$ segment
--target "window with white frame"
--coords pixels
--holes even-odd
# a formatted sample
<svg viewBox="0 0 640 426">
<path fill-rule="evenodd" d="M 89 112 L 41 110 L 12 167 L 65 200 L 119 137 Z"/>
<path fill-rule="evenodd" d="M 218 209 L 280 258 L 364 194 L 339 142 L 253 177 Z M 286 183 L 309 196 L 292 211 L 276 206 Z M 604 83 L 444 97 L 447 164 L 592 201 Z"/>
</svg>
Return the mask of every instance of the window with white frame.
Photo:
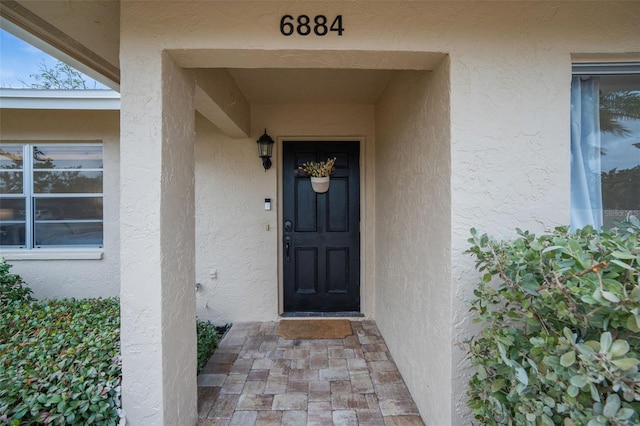
<svg viewBox="0 0 640 426">
<path fill-rule="evenodd" d="M 574 64 L 571 92 L 571 227 L 575 230 L 590 225 L 597 229 L 615 226 L 617 222 L 625 220 L 630 214 L 640 218 L 640 62 L 619 64 Z"/>
<path fill-rule="evenodd" d="M 103 147 L 101 143 L 34 143 L 2 142 L 0 146 L 0 247 L 28 249 L 67 247 L 101 247 L 103 243 Z"/>
</svg>

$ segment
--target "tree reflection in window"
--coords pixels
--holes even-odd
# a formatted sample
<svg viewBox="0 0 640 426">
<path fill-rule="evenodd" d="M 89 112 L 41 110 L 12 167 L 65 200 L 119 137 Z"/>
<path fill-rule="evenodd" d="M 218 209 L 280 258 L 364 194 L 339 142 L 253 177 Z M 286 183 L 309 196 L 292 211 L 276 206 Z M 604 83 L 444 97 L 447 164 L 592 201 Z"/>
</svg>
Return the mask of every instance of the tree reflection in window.
<svg viewBox="0 0 640 426">
<path fill-rule="evenodd" d="M 34 193 L 39 194 L 88 193 L 102 193 L 102 158 L 101 147 L 91 146 L 55 146 L 43 147 L 33 146 L 34 170 Z"/>
<path fill-rule="evenodd" d="M 23 153 L 21 145 L 7 145 L 5 146 L 0 146 L 0 194 L 22 194 L 23 190 Z"/>
<path fill-rule="evenodd" d="M 101 143 L 93 143 L 21 145 L 23 144 L 0 144 L 0 245 L 27 248 L 62 246 L 101 246 L 103 239 L 103 149 Z"/>
<path fill-rule="evenodd" d="M 602 186 L 603 220 L 605 226 L 614 226 L 616 221 L 623 220 L 628 213 L 638 215 L 640 211 L 640 87 L 633 87 L 633 90 L 607 90 L 607 77 L 602 77 L 602 82 L 600 94 L 600 127 L 602 138 L 601 157 L 602 165 L 601 182 Z M 613 83 L 616 77 L 609 77 Z"/>
</svg>

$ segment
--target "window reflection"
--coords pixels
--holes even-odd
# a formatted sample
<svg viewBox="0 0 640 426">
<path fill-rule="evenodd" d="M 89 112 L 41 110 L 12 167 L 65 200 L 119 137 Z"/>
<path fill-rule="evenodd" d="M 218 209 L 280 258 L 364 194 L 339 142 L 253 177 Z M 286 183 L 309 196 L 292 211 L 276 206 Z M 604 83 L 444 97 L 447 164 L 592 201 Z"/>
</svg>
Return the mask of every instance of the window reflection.
<svg viewBox="0 0 640 426">
<path fill-rule="evenodd" d="M 103 206 L 101 197 L 61 198 L 36 198 L 34 202 L 34 215 L 36 221 L 49 220 L 101 220 L 102 216 Z"/>
<path fill-rule="evenodd" d="M 19 247 L 28 249 L 50 246 L 101 246 L 103 241 L 103 145 L 94 143 L 22 145 L 2 143 L 0 147 L 0 246 Z"/>
<path fill-rule="evenodd" d="M 23 147 L 20 145 L 2 145 L 0 148 L 0 194 L 23 194 Z"/>
<path fill-rule="evenodd" d="M 101 223 L 84 223 L 62 222 L 53 222 L 51 223 L 36 223 L 35 230 L 35 246 L 42 246 L 77 245 L 90 245 L 94 246 L 102 244 L 103 227 Z"/>
<path fill-rule="evenodd" d="M 23 194 L 23 171 L 0 171 L 0 194 Z"/>
<path fill-rule="evenodd" d="M 0 147 L 0 169 L 23 169 L 23 150 L 22 145 L 4 145 Z"/>
<path fill-rule="evenodd" d="M 600 81 L 600 119 L 601 141 L 601 174 L 603 217 L 603 225 L 609 227 L 614 226 L 617 221 L 624 220 L 629 213 L 640 217 L 640 85 L 637 78 L 633 79 L 623 76 L 601 76 Z"/>
<path fill-rule="evenodd" d="M 17 246 L 21 247 L 26 245 L 26 240 L 25 223 L 4 224 L 0 222 L 0 245 L 9 246 Z"/>
<path fill-rule="evenodd" d="M 102 146 L 80 145 L 39 145 L 33 147 L 34 169 L 103 169 L 102 150 Z"/>
<path fill-rule="evenodd" d="M 36 170 L 33 175 L 34 183 L 34 193 L 38 194 L 51 193 L 102 193 L 102 172 L 96 171 L 89 172 L 73 171 L 46 171 Z"/>
</svg>

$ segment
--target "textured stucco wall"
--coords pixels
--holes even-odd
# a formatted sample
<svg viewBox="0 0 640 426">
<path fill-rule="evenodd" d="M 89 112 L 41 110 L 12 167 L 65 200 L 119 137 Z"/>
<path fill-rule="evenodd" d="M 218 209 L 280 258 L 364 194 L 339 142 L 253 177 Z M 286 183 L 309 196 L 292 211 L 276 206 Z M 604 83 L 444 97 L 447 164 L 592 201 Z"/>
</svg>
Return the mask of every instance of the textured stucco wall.
<svg viewBox="0 0 640 426">
<path fill-rule="evenodd" d="M 366 181 L 361 197 L 361 203 L 368 215 L 364 225 L 373 230 L 373 169 L 372 164 L 373 106 L 255 106 L 252 112 L 253 132 L 252 139 L 231 139 L 212 126 L 201 117 L 197 120 L 196 167 L 196 242 L 197 252 L 196 281 L 202 285 L 196 295 L 198 317 L 218 323 L 226 322 L 275 320 L 278 314 L 278 274 L 280 222 L 278 214 L 280 199 L 278 181 L 280 173 L 280 140 L 273 149 L 273 167 L 265 173 L 257 153 L 256 141 L 266 127 L 269 134 L 275 140 L 279 138 L 328 138 L 351 137 L 362 138 L 362 162 L 363 177 Z M 362 310 L 371 316 L 373 303 L 373 240 L 371 231 L 368 236 L 363 235 L 363 257 L 364 273 L 361 279 Z M 264 198 L 272 198 L 272 211 L 264 211 Z M 214 270 L 217 278 L 211 277 Z"/>
<path fill-rule="evenodd" d="M 164 401 L 162 405 L 165 425 L 196 423 L 197 390 L 195 381 L 197 366 L 197 346 L 195 324 L 195 296 L 194 292 L 195 272 L 195 164 L 194 153 L 195 141 L 194 96 L 195 80 L 193 74 L 176 66 L 167 54 L 162 54 L 162 153 L 160 221 L 160 232 L 162 280 L 162 345 L 164 354 L 162 364 Z"/>
<path fill-rule="evenodd" d="M 398 295 L 388 295 L 395 312 L 381 312 L 379 322 L 402 371 L 414 375 L 411 385 L 427 423 L 469 424 L 464 405 L 466 372 L 462 352 L 454 347 L 469 333 L 465 299 L 477 279 L 471 260 L 463 255 L 470 226 L 508 237 L 515 226 L 538 231 L 569 220 L 569 93 L 571 57 L 640 57 L 639 15 L 637 2 L 592 1 L 584 2 L 194 2 L 163 2 L 161 7 L 151 8 L 146 0 L 121 2 L 121 57 L 124 76 L 140 75 L 135 84 L 123 85 L 123 99 L 130 98 L 122 137 L 130 139 L 156 132 L 163 115 L 156 111 L 160 88 L 146 81 L 159 81 L 160 62 L 152 60 L 164 49 L 174 49 L 200 67 L 223 66 L 212 49 L 226 49 L 229 58 L 235 55 L 249 65 L 253 56 L 242 57 L 243 49 L 261 50 L 261 66 L 287 63 L 277 49 L 302 50 L 319 54 L 315 63 L 310 55 L 302 66 L 341 68 L 348 55 L 322 54 L 322 50 L 376 52 L 367 58 L 384 58 L 387 51 L 446 52 L 450 58 L 450 226 L 445 230 L 450 233 L 450 259 L 430 274 L 443 288 L 414 290 L 409 285 Z M 283 37 L 278 30 L 279 17 L 285 14 L 343 14 L 346 30 L 343 37 Z M 422 296 L 433 290 L 437 299 L 444 302 L 443 290 L 449 291 L 449 306 L 428 314 L 430 329 L 407 313 L 419 312 L 419 307 L 406 300 L 413 309 L 405 309 L 403 298 L 415 291 Z M 379 126 L 392 139 L 419 134 L 430 140 L 442 140 L 444 123 L 428 127 L 408 125 L 406 134 L 390 135 L 399 126 L 391 124 Z M 399 269 L 378 255 L 381 265 L 370 265 L 380 295 L 388 296 L 383 287 L 397 280 L 393 273 Z M 432 231 L 443 239 L 429 215 L 443 206 L 418 195 L 429 206 L 429 211 L 409 211 L 399 216 L 407 221 L 423 219 L 423 235 Z M 420 335 L 425 342 L 445 342 L 449 347 L 432 347 L 426 352 L 416 352 L 391 334 L 397 330 L 412 339 Z M 272 128 L 272 116 L 253 108 L 252 140 L 244 142 L 246 151 L 265 126 Z M 426 278 L 423 258 L 408 253 L 404 245 L 399 247 L 409 258 L 398 260 L 413 272 L 410 278 Z M 154 246 L 147 247 L 134 241 L 141 233 L 123 234 L 130 245 L 124 256 L 150 248 L 151 263 L 160 263 Z M 434 358 L 440 360 L 436 377 L 442 378 L 441 371 L 453 371 L 450 379 L 431 388 L 416 383 L 429 380 Z M 148 316 L 152 323 L 175 318 L 136 305 L 140 317 Z M 291 123 L 291 129 L 312 125 L 319 117 L 310 114 L 298 116 L 302 121 Z M 431 111 L 414 93 L 406 93 L 424 113 Z M 382 191 L 386 182 L 366 197 L 395 197 Z M 420 122 L 429 119 L 410 109 L 402 108 Z M 377 237 L 376 248 L 385 253 L 386 238 Z M 393 227 L 384 220 L 379 230 L 392 234 Z M 122 195 L 131 203 L 137 193 L 124 190 Z M 428 88 L 442 87 L 446 78 L 441 76 Z M 153 343 L 143 335 L 137 341 L 153 349 Z M 389 209 L 383 200 L 376 208 L 381 214 Z M 276 137 L 295 130 L 279 129 L 272 132 Z M 403 202 L 411 190 L 388 185 L 400 189 Z M 127 303 L 136 303 L 136 292 L 127 295 Z M 435 255 L 431 246 L 421 249 L 424 254 Z M 425 184 L 415 194 L 434 190 Z M 150 349 L 146 359 L 153 362 L 156 354 Z M 149 389 L 149 400 L 157 396 L 155 389 Z M 153 120 L 145 119 L 150 110 L 156 114 Z M 376 165 L 384 165 L 385 158 L 376 158 Z M 133 287 L 135 273 L 125 285 Z M 126 216 L 144 223 L 145 217 Z M 162 158 L 152 151 L 151 161 Z M 382 299 L 375 306 L 385 310 Z M 377 171 L 376 180 L 384 177 L 384 173 Z M 410 157 L 407 164 L 418 165 Z M 390 169 L 389 174 L 405 172 Z M 367 68 L 366 60 L 358 64 Z M 157 272 L 150 271 L 155 281 Z"/>
<path fill-rule="evenodd" d="M 451 192 L 449 98 L 449 62 L 447 58 L 434 73 L 418 72 L 407 72 L 397 75 L 390 83 L 376 106 L 376 237 L 379 242 L 376 253 L 376 300 L 375 319 L 421 412 L 429 424 L 440 425 L 451 424 L 449 404 L 451 397 L 451 293 L 448 278 L 450 274 L 450 212 Z"/>
<path fill-rule="evenodd" d="M 572 58 L 592 57 L 601 60 L 625 56 L 638 59 L 640 10 L 634 2 L 514 3 L 483 5 L 475 8 L 476 16 L 466 16 L 467 27 L 457 36 L 465 38 L 451 50 L 451 233 L 452 349 L 452 424 L 469 423 L 465 388 L 470 371 L 464 353 L 458 346 L 473 330 L 468 313 L 468 304 L 479 275 L 473 268 L 473 259 L 463 253 L 468 248 L 469 228 L 474 227 L 502 239 L 514 236 L 516 227 L 538 233 L 569 221 L 570 185 L 569 114 L 571 64 Z"/>
<path fill-rule="evenodd" d="M 123 406 L 129 425 L 160 424 L 172 425 L 196 423 L 196 353 L 194 284 L 195 280 L 195 214 L 194 155 L 195 135 L 193 95 L 195 82 L 191 73 L 177 68 L 166 54 L 151 50 L 140 51 L 131 47 L 122 49 L 121 59 L 127 71 L 122 74 L 121 123 L 121 198 L 120 212 L 122 241 L 121 246 L 121 332 L 123 367 Z"/>
<path fill-rule="evenodd" d="M 62 111 L 40 110 L 13 110 L 3 109 L 0 113 L 0 133 L 2 142 L 19 141 L 26 143 L 36 143 L 44 141 L 72 143 L 76 141 L 99 141 L 103 142 L 104 162 L 103 187 L 104 195 L 104 239 L 103 258 L 99 260 L 8 260 L 13 266 L 11 271 L 21 275 L 26 282 L 34 291 L 34 296 L 38 298 L 82 297 L 104 297 L 117 296 L 119 292 L 119 249 L 120 245 L 119 218 L 119 111 Z M 32 251 L 41 259 L 46 257 L 46 249 Z M 0 257 L 4 251 L 0 248 Z"/>
<path fill-rule="evenodd" d="M 196 298 L 198 318 L 218 323 L 266 320 L 274 320 L 277 316 L 277 246 L 276 209 L 264 211 L 264 198 L 271 198 L 274 205 L 276 200 L 275 167 L 265 173 L 257 153 L 257 145 L 254 139 L 232 139 L 224 135 L 203 118 L 198 115 L 196 133 L 196 280 L 200 285 Z M 265 224 L 269 224 L 270 231 L 264 229 Z"/>
</svg>

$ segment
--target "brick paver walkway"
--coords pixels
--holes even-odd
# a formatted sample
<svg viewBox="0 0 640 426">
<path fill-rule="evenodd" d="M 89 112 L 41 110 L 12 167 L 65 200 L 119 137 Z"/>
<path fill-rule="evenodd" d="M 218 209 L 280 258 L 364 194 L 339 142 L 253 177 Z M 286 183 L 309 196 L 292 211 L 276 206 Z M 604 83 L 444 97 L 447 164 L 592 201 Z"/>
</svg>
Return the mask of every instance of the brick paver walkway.
<svg viewBox="0 0 640 426">
<path fill-rule="evenodd" d="M 319 340 L 285 340 L 276 334 L 277 322 L 234 324 L 216 350 L 198 379 L 198 413 L 201 426 L 222 425 L 262 426 L 273 425 L 423 425 L 417 409 L 378 329 L 373 321 L 351 321 L 354 334 L 343 339 Z"/>
</svg>

